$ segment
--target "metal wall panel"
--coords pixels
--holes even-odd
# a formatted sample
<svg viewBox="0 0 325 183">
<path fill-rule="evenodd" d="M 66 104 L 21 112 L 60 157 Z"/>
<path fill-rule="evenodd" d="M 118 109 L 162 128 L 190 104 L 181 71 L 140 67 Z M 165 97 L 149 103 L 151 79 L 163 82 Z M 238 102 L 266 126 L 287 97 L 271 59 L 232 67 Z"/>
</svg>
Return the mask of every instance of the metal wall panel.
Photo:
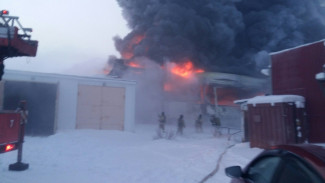
<svg viewBox="0 0 325 183">
<path fill-rule="evenodd" d="M 321 129 L 325 129 L 325 97 L 320 86 L 315 78 L 315 74 L 322 72 L 322 67 L 325 63 L 325 52 L 324 41 L 320 41 L 315 43 L 306 45 L 296 48 L 271 55 L 272 61 L 272 82 L 273 94 L 278 95 L 292 94 L 304 96 L 306 100 L 306 104 L 307 120 L 309 124 L 309 138 L 310 142 L 318 143 L 325 142 L 325 133 Z"/>
</svg>

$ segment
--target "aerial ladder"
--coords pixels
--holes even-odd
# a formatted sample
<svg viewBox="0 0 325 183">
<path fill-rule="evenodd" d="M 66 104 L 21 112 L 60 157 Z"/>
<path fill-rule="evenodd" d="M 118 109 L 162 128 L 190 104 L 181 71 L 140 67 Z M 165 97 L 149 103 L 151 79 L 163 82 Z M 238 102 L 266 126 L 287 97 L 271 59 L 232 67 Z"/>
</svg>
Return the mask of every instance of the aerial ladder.
<svg viewBox="0 0 325 183">
<path fill-rule="evenodd" d="M 37 52 L 38 41 L 32 40 L 30 34 L 33 30 L 30 28 L 24 28 L 20 23 L 17 16 L 9 16 L 9 11 L 3 9 L 0 13 L 0 81 L 2 78 L 4 66 L 4 60 L 8 58 L 15 57 L 24 56 L 35 57 Z"/>
<path fill-rule="evenodd" d="M 0 82 L 4 73 L 4 60 L 9 59 L 7 58 L 26 56 L 31 57 L 35 57 L 37 52 L 38 45 L 38 41 L 32 40 L 30 34 L 33 30 L 30 28 L 24 28 L 18 20 L 20 18 L 16 16 L 9 16 L 9 11 L 3 9 L 0 13 Z M 17 110 L 13 111 L 8 111 L 0 110 L 0 154 L 8 152 L 18 149 L 17 162 L 9 165 L 9 170 L 13 170 L 18 171 L 25 170 L 30 166 L 27 164 L 22 162 L 22 145 L 24 141 L 24 127 L 27 121 L 26 101 L 21 101 L 18 105 Z M 0 95 L 4 95 L 1 92 Z"/>
</svg>

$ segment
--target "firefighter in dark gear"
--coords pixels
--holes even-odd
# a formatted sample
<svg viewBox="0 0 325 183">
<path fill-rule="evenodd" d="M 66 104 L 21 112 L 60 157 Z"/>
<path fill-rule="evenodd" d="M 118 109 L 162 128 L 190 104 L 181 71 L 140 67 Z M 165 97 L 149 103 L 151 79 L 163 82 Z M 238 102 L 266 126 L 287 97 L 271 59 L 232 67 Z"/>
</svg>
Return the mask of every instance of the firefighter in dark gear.
<svg viewBox="0 0 325 183">
<path fill-rule="evenodd" d="M 177 133 L 181 135 L 183 134 L 183 129 L 185 128 L 185 124 L 184 120 L 183 115 L 179 115 L 181 116 L 178 118 L 178 126 Z"/>
<path fill-rule="evenodd" d="M 214 136 L 221 135 L 220 128 L 221 125 L 220 118 L 214 115 L 212 115 L 210 119 L 210 121 L 212 125 L 214 128 Z"/>
<path fill-rule="evenodd" d="M 165 129 L 166 117 L 164 112 L 162 112 L 158 117 L 159 125 L 159 129 L 163 132 L 165 132 Z"/>
<path fill-rule="evenodd" d="M 21 119 L 20 124 L 27 124 L 28 112 L 28 110 L 26 108 L 26 102 L 27 101 L 23 100 L 21 101 L 20 102 L 18 108 L 17 107 L 16 112 L 19 112 L 21 116 Z"/>
<path fill-rule="evenodd" d="M 202 131 L 202 126 L 203 120 L 202 119 L 202 115 L 200 114 L 196 120 L 195 123 L 196 132 L 202 132 L 203 130 Z"/>
</svg>

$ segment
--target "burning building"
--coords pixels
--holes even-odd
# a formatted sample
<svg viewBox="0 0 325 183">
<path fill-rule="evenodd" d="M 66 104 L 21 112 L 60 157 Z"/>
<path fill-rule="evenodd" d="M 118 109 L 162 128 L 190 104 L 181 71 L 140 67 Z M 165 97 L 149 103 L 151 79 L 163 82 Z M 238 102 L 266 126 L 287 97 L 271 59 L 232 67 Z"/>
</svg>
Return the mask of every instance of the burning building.
<svg viewBox="0 0 325 183">
<path fill-rule="evenodd" d="M 131 32 L 123 38 L 115 37 L 115 47 L 121 54 L 120 58 L 113 57 L 109 58 L 110 75 L 131 78 L 138 81 L 137 102 L 137 115 L 142 117 L 146 121 L 157 120 L 157 114 L 163 110 L 173 118 L 177 118 L 180 113 L 195 115 L 199 113 L 216 113 L 221 115 L 234 110 L 233 101 L 237 99 L 250 97 L 268 92 L 267 84 L 268 80 L 260 73 L 261 69 L 267 67 L 270 63 L 269 52 L 273 52 L 296 46 L 306 42 L 311 42 L 325 37 L 324 14 L 324 8 L 318 0 L 306 1 L 302 0 L 294 1 L 289 0 L 281 1 L 274 0 L 261 2 L 257 0 L 229 1 L 190 0 L 186 1 L 178 0 L 145 0 L 139 1 L 117 0 L 122 10 Z"/>
<path fill-rule="evenodd" d="M 234 105 L 233 101 L 244 98 L 249 98 L 256 95 L 260 95 L 268 92 L 268 80 L 264 78 L 257 78 L 249 76 L 235 74 L 216 72 L 207 72 L 199 68 L 195 68 L 192 62 L 188 60 L 182 64 L 167 62 L 161 66 L 149 60 L 141 59 L 138 62 L 118 59 L 112 67 L 109 76 L 121 77 L 129 79 L 133 79 L 137 81 L 136 117 L 136 121 L 141 122 L 156 122 L 158 112 L 163 111 L 168 115 L 167 117 L 170 122 L 176 122 L 179 115 L 184 114 L 186 119 L 190 121 L 194 121 L 198 114 L 203 114 L 207 119 L 211 114 L 216 114 L 221 118 L 223 126 L 239 129 L 241 128 L 241 118 L 239 106 Z"/>
</svg>

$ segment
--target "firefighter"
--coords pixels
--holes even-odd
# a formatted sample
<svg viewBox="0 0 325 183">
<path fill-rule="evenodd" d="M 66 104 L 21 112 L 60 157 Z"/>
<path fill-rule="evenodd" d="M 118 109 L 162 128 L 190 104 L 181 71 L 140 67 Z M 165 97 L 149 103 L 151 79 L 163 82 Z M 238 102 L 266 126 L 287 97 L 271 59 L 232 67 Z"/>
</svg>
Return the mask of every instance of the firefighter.
<svg viewBox="0 0 325 183">
<path fill-rule="evenodd" d="M 2 77 L 4 73 L 4 68 L 5 68 L 5 66 L 3 62 L 5 62 L 3 61 L 3 58 L 0 57 L 0 82 L 2 80 Z M 1 61 L 2 60 L 2 61 Z"/>
<path fill-rule="evenodd" d="M 202 132 L 203 130 L 202 131 L 202 126 L 203 120 L 202 119 L 202 115 L 200 114 L 196 120 L 195 123 L 196 132 Z"/>
<path fill-rule="evenodd" d="M 159 129 L 163 132 L 165 132 L 165 129 L 166 117 L 164 112 L 162 112 L 158 117 L 159 125 Z"/>
<path fill-rule="evenodd" d="M 177 133 L 181 135 L 183 135 L 183 129 L 185 128 L 185 124 L 184 119 L 182 113 L 178 119 L 178 126 Z"/>
<path fill-rule="evenodd" d="M 220 131 L 221 121 L 220 123 L 220 118 L 215 115 L 212 115 L 210 119 L 210 121 L 212 125 L 214 128 L 214 136 L 221 135 Z"/>
<path fill-rule="evenodd" d="M 23 124 L 27 124 L 28 112 L 26 108 L 26 102 L 27 101 L 23 100 L 21 101 L 20 102 L 18 108 L 17 107 L 16 112 L 19 112 L 21 116 L 21 122 L 19 123 Z"/>
</svg>

